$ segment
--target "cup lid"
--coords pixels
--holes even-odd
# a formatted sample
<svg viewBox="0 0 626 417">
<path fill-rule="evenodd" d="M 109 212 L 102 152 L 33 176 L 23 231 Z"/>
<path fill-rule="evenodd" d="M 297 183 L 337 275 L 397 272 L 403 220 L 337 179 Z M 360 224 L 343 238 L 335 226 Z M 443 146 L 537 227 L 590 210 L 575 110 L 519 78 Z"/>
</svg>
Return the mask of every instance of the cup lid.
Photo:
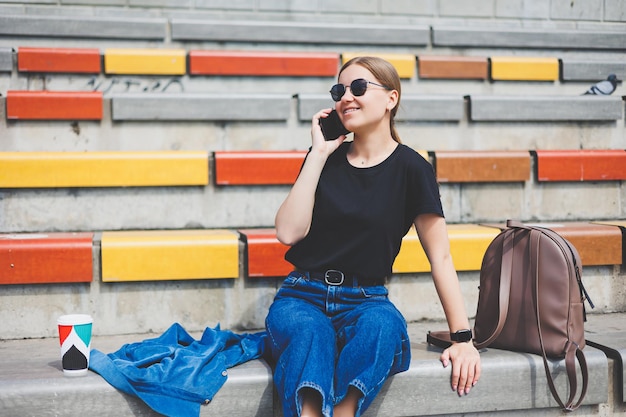
<svg viewBox="0 0 626 417">
<path fill-rule="evenodd" d="M 94 322 L 91 316 L 87 314 L 69 314 L 60 316 L 57 320 L 57 325 L 68 325 L 89 324 Z"/>
</svg>

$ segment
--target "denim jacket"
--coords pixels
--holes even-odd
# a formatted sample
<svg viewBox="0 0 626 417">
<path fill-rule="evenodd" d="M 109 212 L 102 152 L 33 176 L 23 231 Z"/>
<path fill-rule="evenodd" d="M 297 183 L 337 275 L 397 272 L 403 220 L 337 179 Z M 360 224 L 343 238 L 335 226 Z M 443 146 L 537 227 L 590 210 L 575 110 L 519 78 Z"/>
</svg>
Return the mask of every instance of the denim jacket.
<svg viewBox="0 0 626 417">
<path fill-rule="evenodd" d="M 262 356 L 265 348 L 266 333 L 236 334 L 227 330 L 221 330 L 219 325 L 214 329 L 206 328 L 200 340 L 196 340 L 187 333 L 180 324 L 175 323 L 159 337 L 125 345 L 113 353 L 105 354 L 93 348 L 90 357 L 90 369 L 98 373 L 109 383 L 116 388 L 128 394 L 138 397 L 154 410 L 167 416 L 176 417 L 199 415 L 201 404 L 209 402 L 226 381 L 228 368 Z"/>
</svg>

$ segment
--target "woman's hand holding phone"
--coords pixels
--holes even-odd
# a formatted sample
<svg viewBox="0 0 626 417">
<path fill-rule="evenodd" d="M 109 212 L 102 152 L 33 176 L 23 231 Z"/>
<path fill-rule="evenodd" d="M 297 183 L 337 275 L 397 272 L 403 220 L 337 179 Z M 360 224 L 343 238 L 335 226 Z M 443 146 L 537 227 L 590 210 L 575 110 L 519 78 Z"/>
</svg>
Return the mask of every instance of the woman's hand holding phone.
<svg viewBox="0 0 626 417">
<path fill-rule="evenodd" d="M 327 108 L 320 111 L 313 116 L 311 133 L 312 137 L 312 149 L 318 150 L 327 155 L 329 155 L 336 150 L 339 146 L 346 138 L 345 134 L 339 135 L 334 139 L 326 139 L 322 125 L 327 118 L 333 113 L 338 117 L 335 110 L 331 108 Z"/>
</svg>

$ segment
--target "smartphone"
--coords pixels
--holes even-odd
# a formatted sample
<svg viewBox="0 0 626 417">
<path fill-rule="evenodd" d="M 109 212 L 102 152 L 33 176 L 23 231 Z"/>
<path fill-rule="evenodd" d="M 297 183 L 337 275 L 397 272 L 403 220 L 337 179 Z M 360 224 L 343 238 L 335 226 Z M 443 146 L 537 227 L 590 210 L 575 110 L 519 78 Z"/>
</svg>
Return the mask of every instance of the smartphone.
<svg viewBox="0 0 626 417">
<path fill-rule="evenodd" d="M 320 118 L 320 123 L 321 129 L 325 139 L 328 141 L 337 139 L 339 136 L 347 134 L 351 132 L 345 128 L 341 122 L 336 110 L 332 110 L 326 118 Z"/>
</svg>

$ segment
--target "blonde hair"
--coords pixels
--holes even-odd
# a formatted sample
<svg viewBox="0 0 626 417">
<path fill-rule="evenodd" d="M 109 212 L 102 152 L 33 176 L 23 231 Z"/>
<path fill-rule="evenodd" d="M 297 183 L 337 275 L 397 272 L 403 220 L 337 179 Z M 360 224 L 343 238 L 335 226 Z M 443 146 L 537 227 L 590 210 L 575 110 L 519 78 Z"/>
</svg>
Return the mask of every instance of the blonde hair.
<svg viewBox="0 0 626 417">
<path fill-rule="evenodd" d="M 352 65 L 359 65 L 366 69 L 384 86 L 390 89 L 398 91 L 398 101 L 394 107 L 390 112 L 390 129 L 392 138 L 397 142 L 401 143 L 399 135 L 395 127 L 395 117 L 400 104 L 401 92 L 401 85 L 400 78 L 394 66 L 390 63 L 382 58 L 369 56 L 362 56 L 353 58 L 344 64 L 341 68 L 338 75 L 340 76 L 345 69 Z"/>
</svg>

